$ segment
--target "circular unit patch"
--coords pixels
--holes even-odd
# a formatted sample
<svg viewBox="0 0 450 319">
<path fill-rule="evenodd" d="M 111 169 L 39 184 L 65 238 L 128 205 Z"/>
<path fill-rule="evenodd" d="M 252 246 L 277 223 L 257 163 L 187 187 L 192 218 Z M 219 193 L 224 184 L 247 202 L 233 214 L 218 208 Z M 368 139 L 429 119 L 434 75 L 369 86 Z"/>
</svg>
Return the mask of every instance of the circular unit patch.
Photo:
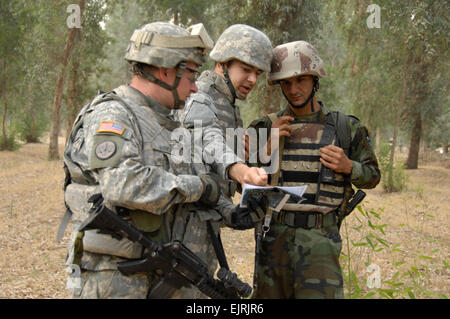
<svg viewBox="0 0 450 319">
<path fill-rule="evenodd" d="M 110 158 L 116 153 L 116 148 L 117 150 L 116 144 L 112 141 L 103 141 L 96 146 L 95 151 L 96 156 L 101 160 L 106 160 Z"/>
</svg>

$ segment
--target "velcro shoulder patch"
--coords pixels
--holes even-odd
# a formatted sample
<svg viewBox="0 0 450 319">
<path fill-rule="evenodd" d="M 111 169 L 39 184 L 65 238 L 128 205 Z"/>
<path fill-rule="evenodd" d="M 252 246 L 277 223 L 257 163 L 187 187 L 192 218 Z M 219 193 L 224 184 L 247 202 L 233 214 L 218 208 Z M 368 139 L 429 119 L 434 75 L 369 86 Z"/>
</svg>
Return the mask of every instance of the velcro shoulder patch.
<svg viewBox="0 0 450 319">
<path fill-rule="evenodd" d="M 93 146 L 89 158 L 89 165 L 90 169 L 94 169 L 108 167 L 116 167 L 119 165 L 122 155 L 122 150 L 125 140 L 120 136 L 113 134 L 99 134 L 94 136 Z"/>
<path fill-rule="evenodd" d="M 126 126 L 120 123 L 111 121 L 101 121 L 101 122 L 97 130 L 97 133 L 112 133 L 116 134 L 121 135 L 123 134 L 126 128 Z"/>
</svg>

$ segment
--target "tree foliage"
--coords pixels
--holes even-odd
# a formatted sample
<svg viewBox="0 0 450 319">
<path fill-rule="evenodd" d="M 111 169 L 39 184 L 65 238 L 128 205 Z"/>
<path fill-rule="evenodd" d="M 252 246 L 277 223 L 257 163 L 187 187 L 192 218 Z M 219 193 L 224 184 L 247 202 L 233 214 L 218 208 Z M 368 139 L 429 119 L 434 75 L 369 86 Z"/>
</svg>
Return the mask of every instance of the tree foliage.
<svg viewBox="0 0 450 319">
<path fill-rule="evenodd" d="M 449 149 L 449 101 L 447 87 L 449 76 L 448 65 L 449 3 L 445 1 L 396 1 L 380 0 L 375 3 L 380 9 L 380 27 L 369 27 L 371 0 L 352 1 L 336 0 L 327 1 L 285 0 L 274 1 L 264 0 L 194 0 L 190 1 L 172 0 L 86 0 L 85 12 L 77 43 L 67 68 L 62 102 L 61 125 L 67 129 L 79 108 L 91 99 L 97 90 L 107 91 L 129 81 L 128 65 L 123 58 L 130 37 L 134 29 L 148 22 L 166 20 L 185 27 L 202 21 L 215 41 L 229 25 L 243 23 L 256 27 L 268 35 L 274 46 L 296 40 L 306 40 L 316 47 L 325 63 L 327 76 L 320 81 L 319 97 L 329 108 L 354 114 L 364 122 L 379 143 L 393 139 L 390 158 L 399 142 L 409 147 L 408 167 L 416 167 L 420 144 Z M 68 29 L 66 23 L 69 0 L 37 1 L 12 0 L 0 2 L 0 63 L 2 70 L 0 74 L 0 108 L 2 116 L 2 142 L 5 146 L 12 136 L 26 142 L 35 142 L 49 131 L 52 100 Z M 264 75 L 246 101 L 239 103 L 245 124 L 263 114 L 279 110 L 286 103 L 277 86 L 267 86 Z M 202 70 L 213 67 L 214 63 L 209 58 Z"/>
</svg>

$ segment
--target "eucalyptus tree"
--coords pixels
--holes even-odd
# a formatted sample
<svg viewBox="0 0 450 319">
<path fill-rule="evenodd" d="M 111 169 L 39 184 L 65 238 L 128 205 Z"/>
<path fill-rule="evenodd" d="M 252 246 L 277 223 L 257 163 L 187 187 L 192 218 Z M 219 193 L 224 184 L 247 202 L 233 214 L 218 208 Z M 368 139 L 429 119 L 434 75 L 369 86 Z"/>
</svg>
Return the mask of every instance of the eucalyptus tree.
<svg viewBox="0 0 450 319">
<path fill-rule="evenodd" d="M 14 139 L 8 131 L 11 122 L 8 117 L 10 110 L 20 106 L 22 100 L 18 100 L 21 96 L 17 93 L 22 89 L 21 83 L 24 81 L 25 65 L 23 62 L 25 56 L 26 36 L 33 23 L 32 13 L 26 5 L 26 1 L 0 1 L 0 70 L 0 104 L 2 108 L 2 114 L 1 118 L 2 132 L 0 144 L 0 150 L 11 149 L 14 143 Z"/>
</svg>

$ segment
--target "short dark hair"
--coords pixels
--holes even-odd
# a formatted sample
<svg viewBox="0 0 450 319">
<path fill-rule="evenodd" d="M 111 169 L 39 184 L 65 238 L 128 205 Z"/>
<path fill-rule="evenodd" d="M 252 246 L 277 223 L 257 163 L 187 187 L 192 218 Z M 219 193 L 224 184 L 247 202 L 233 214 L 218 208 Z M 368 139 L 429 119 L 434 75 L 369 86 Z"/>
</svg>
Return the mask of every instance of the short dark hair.
<svg viewBox="0 0 450 319">
<path fill-rule="evenodd" d="M 132 75 L 135 75 L 140 76 L 145 78 L 144 73 L 143 75 L 143 70 L 148 73 L 152 74 L 158 70 L 158 68 L 154 66 L 138 62 L 133 61 L 131 62 L 130 63 L 130 71 Z"/>
</svg>

